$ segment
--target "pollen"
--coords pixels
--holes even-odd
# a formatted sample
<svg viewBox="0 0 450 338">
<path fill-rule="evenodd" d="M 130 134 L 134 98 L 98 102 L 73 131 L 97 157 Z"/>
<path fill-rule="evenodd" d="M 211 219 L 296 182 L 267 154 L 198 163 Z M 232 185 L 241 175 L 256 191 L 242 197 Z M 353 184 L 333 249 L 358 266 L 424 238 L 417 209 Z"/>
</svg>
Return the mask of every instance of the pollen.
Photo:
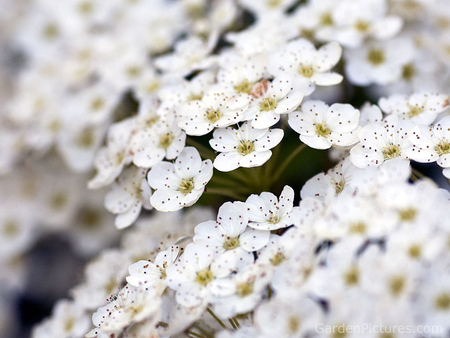
<svg viewBox="0 0 450 338">
<path fill-rule="evenodd" d="M 345 273 L 344 278 L 345 284 L 349 286 L 353 286 L 358 284 L 359 280 L 359 272 L 357 268 L 356 267 L 352 267 Z"/>
<path fill-rule="evenodd" d="M 189 194 L 193 189 L 194 191 L 194 183 L 193 178 L 185 179 L 187 178 L 183 179 L 182 179 L 179 185 L 179 189 L 178 190 L 185 195 Z"/>
<path fill-rule="evenodd" d="M 438 310 L 450 310 L 450 294 L 448 293 L 443 293 L 439 295 L 438 295 L 435 300 L 435 308 Z"/>
<path fill-rule="evenodd" d="M 167 150 L 170 146 L 175 138 L 175 137 L 172 132 L 170 132 L 159 136 L 159 146 L 164 149 Z"/>
<path fill-rule="evenodd" d="M 368 52 L 367 56 L 367 60 L 372 64 L 376 66 L 380 65 L 384 63 L 386 58 L 384 51 L 380 49 L 372 49 Z"/>
<path fill-rule="evenodd" d="M 381 151 L 385 160 L 391 159 L 397 157 L 399 157 L 401 154 L 400 148 L 397 145 L 391 144 L 387 146 Z"/>
<path fill-rule="evenodd" d="M 260 110 L 263 111 L 270 111 L 276 108 L 277 104 L 278 103 L 276 99 L 269 97 L 264 97 L 260 104 Z"/>
<path fill-rule="evenodd" d="M 322 124 L 316 124 L 315 128 L 316 130 L 317 135 L 321 136 L 322 137 L 326 137 L 331 134 L 331 130 L 329 128 L 325 123 L 320 123 Z"/>
<path fill-rule="evenodd" d="M 299 68 L 298 73 L 303 76 L 307 78 L 309 78 L 313 76 L 314 74 L 314 68 L 310 65 L 301 65 Z"/>
<path fill-rule="evenodd" d="M 277 266 L 281 264 L 286 258 L 284 254 L 280 252 L 279 252 L 273 256 L 274 257 L 270 259 L 271 264 L 275 266 Z"/>
<path fill-rule="evenodd" d="M 254 141 L 246 140 L 240 140 L 237 148 L 237 152 L 242 155 L 245 156 L 250 154 L 255 151 L 255 148 Z"/>
<path fill-rule="evenodd" d="M 450 153 L 450 143 L 447 141 L 441 140 L 437 146 L 436 145 L 435 150 L 439 155 L 439 156 Z"/>
<path fill-rule="evenodd" d="M 401 276 L 394 276 L 390 281 L 389 285 L 391 293 L 395 296 L 397 296 L 404 290 L 405 286 L 405 279 Z"/>
<path fill-rule="evenodd" d="M 206 114 L 206 118 L 210 123 L 214 123 L 218 121 L 222 116 L 222 114 L 220 111 L 212 109 L 209 109 Z"/>
<path fill-rule="evenodd" d="M 197 275 L 195 281 L 200 284 L 204 286 L 208 285 L 213 279 L 214 278 L 213 274 L 208 268 L 197 273 Z"/>
<path fill-rule="evenodd" d="M 239 247 L 240 244 L 239 237 L 235 237 L 233 238 L 229 238 L 224 242 L 223 247 L 226 250 L 232 250 L 238 247 Z"/>
<path fill-rule="evenodd" d="M 241 82 L 241 83 L 234 87 L 234 89 L 238 92 L 248 94 L 250 94 L 252 90 L 253 86 L 248 80 L 245 80 Z"/>
<path fill-rule="evenodd" d="M 242 283 L 237 285 L 237 295 L 242 298 L 247 296 L 251 294 L 253 291 L 253 282 L 248 282 L 246 283 Z"/>
<path fill-rule="evenodd" d="M 407 222 L 413 221 L 416 218 L 417 214 L 417 210 L 413 208 L 408 208 L 399 211 L 399 216 L 402 221 Z"/>
</svg>

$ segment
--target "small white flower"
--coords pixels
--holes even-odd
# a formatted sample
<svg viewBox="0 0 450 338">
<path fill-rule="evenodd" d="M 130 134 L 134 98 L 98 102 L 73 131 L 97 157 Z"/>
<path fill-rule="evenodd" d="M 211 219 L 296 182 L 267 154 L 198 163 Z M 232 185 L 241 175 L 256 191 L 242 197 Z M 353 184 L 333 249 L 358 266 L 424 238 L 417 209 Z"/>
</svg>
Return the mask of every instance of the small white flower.
<svg viewBox="0 0 450 338">
<path fill-rule="evenodd" d="M 253 310 L 262 300 L 271 276 L 266 270 L 265 266 L 258 264 L 254 264 L 248 266 L 244 269 L 236 274 L 231 275 L 227 278 L 217 279 L 214 283 L 211 292 L 214 297 L 210 300 L 214 305 L 214 312 L 221 318 L 229 318 L 239 314 L 247 313 Z"/>
<path fill-rule="evenodd" d="M 214 161 L 214 167 L 219 170 L 225 172 L 231 171 L 241 167 L 249 168 L 259 166 L 268 161 L 272 154 L 271 149 L 280 143 L 283 137 L 284 133 L 282 129 L 254 129 L 251 121 L 244 123 L 236 129 L 229 127 L 222 129 L 216 129 L 213 134 L 213 138 L 209 141 L 212 148 L 220 153 Z"/>
<path fill-rule="evenodd" d="M 449 104 L 449 96 L 447 95 L 431 93 L 416 93 L 410 96 L 404 95 L 393 95 L 387 98 L 381 98 L 379 101 L 380 108 L 387 114 L 393 114 L 402 119 L 409 119 L 416 124 L 429 124 L 433 123 L 439 113 L 448 108 Z"/>
<path fill-rule="evenodd" d="M 300 134 L 300 140 L 312 148 L 321 149 L 329 149 L 332 145 L 343 146 L 351 145 L 357 142 L 357 138 L 358 124 L 360 116 L 359 110 L 355 109 L 350 104 L 340 104 L 336 103 L 329 107 L 325 102 L 319 101 L 308 101 L 301 105 L 301 110 L 293 112 L 289 115 L 289 126 Z"/>
<path fill-rule="evenodd" d="M 387 8 L 386 0 L 366 0 L 360 1 L 348 0 L 340 3 L 337 7 L 333 14 L 333 21 L 337 27 L 334 36 L 335 40 L 347 47 L 354 48 L 360 47 L 363 43 L 365 38 L 372 37 L 381 40 L 389 39 L 396 35 L 402 27 L 402 18 L 395 16 L 386 16 Z"/>
<path fill-rule="evenodd" d="M 310 91 L 311 85 L 304 81 L 299 81 L 293 77 L 284 74 L 276 77 L 272 82 L 263 79 L 260 85 L 259 93 L 256 94 L 254 89 L 252 92 L 253 97 L 250 105 L 245 115 L 247 120 L 253 120 L 252 124 L 254 128 L 261 129 L 267 128 L 272 126 L 280 120 L 281 114 L 286 114 L 292 112 L 299 106 L 303 99 L 304 93 Z"/>
<path fill-rule="evenodd" d="M 342 49 L 337 42 L 331 42 L 323 46 L 317 50 L 311 42 L 305 39 L 301 38 L 288 43 L 283 51 L 272 56 L 270 68 L 275 75 L 281 72 L 285 72 L 314 84 L 322 86 L 327 86 L 339 84 L 343 79 L 342 75 L 330 71 L 338 62 L 342 53 Z M 305 95 L 309 95 L 314 90 L 313 86 L 311 92 L 306 92 Z"/>
<path fill-rule="evenodd" d="M 408 137 L 413 145 L 406 154 L 413 160 L 424 163 L 433 162 L 437 161 L 438 165 L 445 168 L 450 167 L 450 117 L 448 116 L 442 119 L 435 124 L 430 126 L 420 125 L 413 128 L 409 134 Z"/>
<path fill-rule="evenodd" d="M 350 156 L 352 163 L 359 168 L 363 168 L 372 165 L 380 166 L 384 161 L 399 157 L 407 160 L 408 150 L 411 146 L 411 142 L 408 138 L 408 134 L 413 126 L 412 122 L 405 120 L 401 121 L 387 122 L 385 126 L 378 124 L 368 124 L 362 129 L 359 135 L 360 143 L 355 146 L 351 149 Z"/>
<path fill-rule="evenodd" d="M 108 134 L 108 142 L 107 146 L 102 148 L 97 152 L 94 163 L 97 170 L 97 173 L 95 177 L 89 181 L 88 186 L 91 189 L 96 189 L 111 184 L 121 173 L 124 166 L 130 163 L 132 158 L 130 152 L 129 153 L 130 148 L 129 144 L 131 136 L 135 128 L 136 119 L 132 118 L 115 124 L 110 127 Z"/>
<path fill-rule="evenodd" d="M 166 212 L 174 211 L 191 206 L 199 199 L 203 192 L 207 183 L 211 179 L 213 172 L 213 168 L 211 160 L 202 161 L 198 151 L 192 147 L 186 147 L 181 153 L 174 163 L 162 162 L 154 166 L 148 173 L 148 182 L 151 187 L 156 190 L 150 198 L 150 202 L 155 209 Z"/>
<path fill-rule="evenodd" d="M 412 41 L 405 39 L 401 39 L 397 38 L 383 42 L 371 42 L 358 49 L 346 51 L 346 64 L 345 69 L 348 80 L 353 84 L 360 86 L 367 86 L 373 83 L 385 85 L 395 82 L 401 78 L 403 67 L 413 60 L 414 54 L 414 49 Z"/>
<path fill-rule="evenodd" d="M 165 283 L 166 275 L 166 269 L 174 263 L 180 252 L 180 247 L 176 245 L 172 245 L 167 250 L 159 252 L 155 259 L 154 263 L 148 260 L 141 260 L 129 266 L 128 270 L 130 275 L 126 279 L 129 284 L 137 287 L 139 286 L 143 286 L 147 287 L 152 285 L 157 282 L 162 281 Z"/>
<path fill-rule="evenodd" d="M 184 148 L 186 139 L 186 135 L 177 124 L 178 122 L 172 110 L 167 110 L 164 115 L 162 114 L 155 115 L 155 119 L 159 116 L 158 121 L 139 131 L 131 138 L 131 149 L 133 153 L 133 163 L 137 166 L 143 168 L 149 168 L 162 161 L 164 157 L 168 159 L 174 159 Z"/>
<path fill-rule="evenodd" d="M 95 326 L 104 332 L 112 334 L 121 332 L 122 329 L 134 322 L 140 322 L 158 311 L 160 306 L 160 296 L 162 292 L 161 287 L 137 288 L 128 284 L 115 296 L 111 302 L 97 310 L 93 315 L 92 320 Z"/>
<path fill-rule="evenodd" d="M 200 101 L 196 100 L 187 103 L 178 107 L 179 120 L 178 125 L 189 135 L 200 136 L 208 133 L 215 128 L 220 128 L 234 124 L 243 120 L 245 111 L 247 110 L 250 100 L 248 95 L 229 96 L 224 93 L 218 88 L 211 88 L 203 97 Z"/>
<path fill-rule="evenodd" d="M 255 230 L 247 227 L 248 223 L 248 214 L 246 204 L 235 202 L 236 203 L 227 202 L 220 207 L 216 222 L 210 221 L 199 224 L 195 229 L 194 243 L 213 247 L 220 254 L 234 249 L 236 255 L 240 256 L 246 256 L 246 252 L 252 252 L 260 249 L 267 244 L 269 238 L 270 232 Z"/>
<path fill-rule="evenodd" d="M 167 283 L 170 288 L 177 291 L 175 296 L 177 303 L 185 307 L 196 307 L 207 303 L 211 295 L 211 289 L 213 285 L 213 281 L 217 278 L 223 278 L 230 274 L 228 269 L 223 269 L 213 262 L 215 254 L 212 248 L 208 248 L 202 245 L 189 244 L 186 248 L 182 256 L 172 265 L 166 270 L 167 276 Z"/>
<path fill-rule="evenodd" d="M 126 169 L 119 178 L 113 185 L 111 190 L 105 195 L 105 206 L 107 210 L 117 215 L 115 221 L 116 227 L 120 229 L 127 227 L 136 221 L 140 213 L 142 207 L 148 209 L 152 208 L 149 202 L 151 194 L 151 190 L 145 179 L 147 173 L 147 169 L 141 169 L 133 166 Z"/>
<path fill-rule="evenodd" d="M 287 227 L 295 223 L 291 218 L 291 214 L 293 210 L 294 192 L 292 188 L 288 186 L 285 186 L 281 194 L 279 199 L 273 194 L 269 192 L 263 192 L 260 196 L 254 195 L 249 196 L 245 203 L 248 209 L 249 217 L 249 226 L 255 229 L 262 230 L 275 230 Z"/>
</svg>

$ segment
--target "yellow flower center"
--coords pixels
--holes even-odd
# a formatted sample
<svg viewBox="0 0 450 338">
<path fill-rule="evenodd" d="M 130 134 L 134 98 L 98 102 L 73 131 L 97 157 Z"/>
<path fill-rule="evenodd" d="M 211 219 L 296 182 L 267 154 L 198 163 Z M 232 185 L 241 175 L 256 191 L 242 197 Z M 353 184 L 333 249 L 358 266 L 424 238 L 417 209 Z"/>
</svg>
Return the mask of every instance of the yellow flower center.
<svg viewBox="0 0 450 338">
<path fill-rule="evenodd" d="M 246 283 L 242 283 L 237 285 L 237 295 L 242 298 L 247 296 L 251 294 L 253 291 L 253 282 L 248 282 Z"/>
<path fill-rule="evenodd" d="M 224 242 L 223 247 L 226 250 L 231 250 L 236 248 L 239 247 L 240 244 L 239 237 L 235 237 L 233 238 L 229 238 Z"/>
<path fill-rule="evenodd" d="M 402 71 L 402 77 L 404 80 L 409 82 L 410 81 L 414 78 L 417 72 L 416 68 L 415 68 L 414 64 L 410 63 L 403 66 Z"/>
<path fill-rule="evenodd" d="M 417 214 L 417 210 L 413 208 L 408 208 L 399 211 L 399 216 L 402 221 L 407 222 L 413 221 L 416 218 Z"/>
<path fill-rule="evenodd" d="M 391 293 L 395 296 L 397 296 L 404 290 L 405 286 L 405 279 L 401 276 L 396 276 L 392 278 L 391 279 L 389 285 Z"/>
<path fill-rule="evenodd" d="M 283 262 L 286 258 L 284 254 L 280 252 L 276 254 L 270 260 L 271 264 L 275 266 L 277 266 Z"/>
<path fill-rule="evenodd" d="M 190 179 L 182 179 L 180 183 L 179 188 L 178 190 L 182 192 L 185 195 L 189 194 L 193 189 L 194 191 L 194 183 L 193 178 L 188 178 Z"/>
<path fill-rule="evenodd" d="M 416 259 L 420 258 L 422 251 L 422 249 L 420 245 L 416 244 L 412 245 L 411 245 L 408 250 L 408 253 L 410 257 Z"/>
<path fill-rule="evenodd" d="M 316 132 L 319 136 L 324 137 L 326 137 L 331 134 L 331 131 L 328 126 L 324 123 L 320 124 L 316 124 L 315 126 Z"/>
<path fill-rule="evenodd" d="M 237 148 L 237 152 L 242 155 L 245 156 L 255 151 L 254 141 L 246 140 L 240 140 Z"/>
<path fill-rule="evenodd" d="M 359 272 L 357 268 L 356 267 L 352 267 L 345 273 L 344 278 L 345 284 L 347 284 L 349 286 L 353 286 L 359 283 Z"/>
<path fill-rule="evenodd" d="M 364 33 L 368 31 L 370 27 L 370 24 L 367 22 L 362 20 L 358 20 L 355 25 L 356 30 L 358 30 L 360 32 Z"/>
<path fill-rule="evenodd" d="M 350 233 L 359 234 L 363 234 L 366 232 L 367 228 L 365 224 L 366 223 L 361 222 L 357 222 L 352 224 L 351 223 L 349 230 Z"/>
<path fill-rule="evenodd" d="M 385 160 L 391 159 L 397 157 L 399 157 L 401 153 L 400 150 L 400 149 L 397 145 L 391 144 L 390 144 L 383 149 L 382 153 Z"/>
<path fill-rule="evenodd" d="M 450 152 L 450 143 L 447 141 L 441 140 L 437 146 L 436 145 L 435 150 L 440 156 L 445 154 L 449 154 Z"/>
<path fill-rule="evenodd" d="M 248 80 L 245 80 L 241 82 L 241 83 L 234 87 L 234 89 L 238 92 L 248 94 L 250 94 L 252 90 L 253 86 Z"/>
<path fill-rule="evenodd" d="M 210 123 L 214 123 L 218 121 L 222 116 L 222 114 L 220 111 L 211 109 L 209 110 L 208 110 L 206 114 L 206 118 Z"/>
<path fill-rule="evenodd" d="M 159 142 L 159 146 L 164 149 L 167 150 L 172 143 L 175 138 L 175 137 L 172 132 L 167 133 L 162 135 L 160 135 Z"/>
<path fill-rule="evenodd" d="M 367 55 L 367 60 L 372 64 L 376 66 L 377 66 L 384 63 L 385 61 L 385 54 L 383 50 L 379 49 L 370 49 Z"/>
<path fill-rule="evenodd" d="M 210 283 L 213 279 L 214 278 L 213 274 L 208 268 L 197 273 L 197 275 L 195 281 L 200 284 L 204 286 L 205 286 Z"/>
<path fill-rule="evenodd" d="M 438 310 L 443 310 L 447 311 L 450 310 L 450 294 L 448 293 L 443 293 L 439 295 L 438 295 L 435 300 L 435 308 Z"/>
<path fill-rule="evenodd" d="M 263 111 L 270 111 L 276 108 L 277 104 L 278 103 L 276 99 L 269 97 L 264 97 L 260 103 L 260 110 Z"/>
<path fill-rule="evenodd" d="M 320 21 L 321 25 L 326 26 L 330 26 L 334 25 L 334 21 L 331 14 L 332 13 L 328 13 L 330 12 L 322 14 Z"/>
<path fill-rule="evenodd" d="M 309 78 L 313 76 L 314 74 L 314 68 L 310 65 L 301 65 L 298 70 L 298 73 L 303 76 L 307 78 Z"/>
</svg>

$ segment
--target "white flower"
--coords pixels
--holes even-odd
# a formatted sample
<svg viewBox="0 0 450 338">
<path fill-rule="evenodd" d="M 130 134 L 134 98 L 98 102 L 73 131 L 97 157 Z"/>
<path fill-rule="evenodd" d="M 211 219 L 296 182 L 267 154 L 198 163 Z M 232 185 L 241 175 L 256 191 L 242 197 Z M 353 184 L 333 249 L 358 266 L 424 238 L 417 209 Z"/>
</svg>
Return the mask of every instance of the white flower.
<svg viewBox="0 0 450 338">
<path fill-rule="evenodd" d="M 151 190 L 145 179 L 147 173 L 146 169 L 137 168 L 133 166 L 126 169 L 119 178 L 113 185 L 111 190 L 105 195 L 105 208 L 109 211 L 115 214 L 118 214 L 115 220 L 116 227 L 120 229 L 127 227 L 136 221 L 136 220 L 140 214 L 141 208 L 152 209 L 149 201 L 151 194 Z"/>
<path fill-rule="evenodd" d="M 248 209 L 249 219 L 249 226 L 255 229 L 262 230 L 275 230 L 287 227 L 295 223 L 291 218 L 291 214 L 293 210 L 294 192 L 292 188 L 286 185 L 281 193 L 279 201 L 274 194 L 267 192 L 263 192 L 260 196 L 256 195 L 252 195 L 248 197 L 245 203 Z"/>
<path fill-rule="evenodd" d="M 280 119 L 281 114 L 286 114 L 292 112 L 299 106 L 303 99 L 304 94 L 308 92 L 311 85 L 304 81 L 299 81 L 293 77 L 284 74 L 276 77 L 272 82 L 266 80 L 261 82 L 259 88 L 253 89 L 251 103 L 245 115 L 247 120 L 253 120 L 252 124 L 255 129 L 262 129 L 270 127 L 277 123 Z"/>
<path fill-rule="evenodd" d="M 372 165 L 381 165 L 384 161 L 399 157 L 406 159 L 408 155 L 408 149 L 412 146 L 408 138 L 408 134 L 413 126 L 412 122 L 405 120 L 403 121 L 386 122 L 386 125 L 374 124 L 368 124 L 362 129 L 359 135 L 360 143 L 355 146 L 351 149 L 350 156 L 352 163 L 359 168 L 363 168 Z"/>
<path fill-rule="evenodd" d="M 115 296 L 111 302 L 97 310 L 93 315 L 92 320 L 95 326 L 107 333 L 118 333 L 124 328 L 134 322 L 139 322 L 154 314 L 159 310 L 160 302 L 160 296 L 162 292 L 161 288 L 155 287 L 139 288 L 127 285 Z M 85 337 L 92 337 L 89 334 Z"/>
<path fill-rule="evenodd" d="M 323 46 L 317 50 L 311 42 L 305 39 L 298 39 L 288 43 L 282 52 L 274 54 L 271 59 L 270 68 L 275 75 L 281 72 L 285 72 L 320 86 L 327 86 L 339 84 L 343 79 L 342 75 L 330 71 L 338 62 L 342 53 L 342 49 L 337 42 L 331 42 Z M 304 94 L 310 95 L 312 91 Z"/>
<path fill-rule="evenodd" d="M 379 101 L 379 106 L 385 113 L 397 115 L 400 119 L 409 119 L 416 124 L 429 124 L 433 123 L 439 113 L 448 108 L 449 104 L 449 96 L 447 95 L 431 93 L 416 93 L 409 96 L 405 95 L 392 95 L 387 98 L 381 98 Z"/>
<path fill-rule="evenodd" d="M 386 0 L 363 0 L 359 1 L 351 0 L 343 0 L 337 7 L 333 14 L 333 21 L 336 26 L 336 30 L 333 35 L 336 41 L 347 47 L 355 48 L 360 47 L 363 43 L 365 38 L 372 37 L 381 40 L 389 39 L 396 35 L 402 27 L 402 18 L 395 16 L 386 16 L 387 8 Z"/>
<path fill-rule="evenodd" d="M 327 173 L 320 173 L 314 176 L 305 183 L 301 190 L 300 194 L 302 199 L 309 197 L 315 197 L 324 200 L 327 195 L 336 196 L 345 190 L 345 191 L 350 190 L 353 194 L 357 189 L 359 184 L 354 184 L 352 181 L 355 176 L 361 175 L 362 169 L 355 167 L 351 162 L 349 157 L 339 163 L 333 168 L 327 171 Z"/>
<path fill-rule="evenodd" d="M 129 142 L 135 127 L 136 120 L 134 118 L 130 118 L 111 126 L 108 133 L 108 142 L 107 146 L 102 148 L 97 152 L 94 163 L 97 170 L 97 174 L 93 179 L 89 181 L 88 186 L 91 189 L 96 189 L 111 184 L 121 173 L 124 166 L 130 163 L 132 158 L 130 152 Z"/>
<path fill-rule="evenodd" d="M 174 211 L 191 206 L 199 199 L 203 192 L 207 183 L 211 179 L 213 172 L 212 162 L 209 160 L 202 161 L 198 151 L 192 147 L 186 147 L 181 153 L 174 163 L 162 162 L 154 166 L 148 173 L 148 182 L 151 187 L 156 190 L 151 197 L 150 201 L 153 207 L 160 211 Z"/>
<path fill-rule="evenodd" d="M 172 245 L 167 250 L 159 252 L 155 259 L 154 263 L 148 260 L 141 260 L 129 266 L 128 270 L 130 275 L 126 279 L 129 284 L 137 287 L 140 286 L 150 286 L 157 282 L 162 281 L 165 283 L 166 274 L 165 270 L 175 262 L 180 252 L 180 247 L 176 245 Z"/>
<path fill-rule="evenodd" d="M 412 42 L 407 39 L 393 39 L 385 42 L 372 42 L 367 44 L 360 48 L 353 50 L 347 50 L 346 55 L 347 62 L 345 67 L 347 78 L 351 83 L 360 86 L 367 86 L 373 83 L 384 85 L 392 83 L 400 79 L 405 65 L 412 61 L 414 54 L 414 48 Z"/>
<path fill-rule="evenodd" d="M 183 76 L 187 75 L 194 70 L 206 69 L 215 63 L 215 58 L 209 55 L 214 46 L 211 43 L 207 44 L 199 38 L 194 36 L 191 36 L 184 40 L 178 42 L 174 47 L 174 53 L 162 56 L 156 59 L 155 62 L 156 67 L 164 71 L 178 74 Z"/>
<path fill-rule="evenodd" d="M 220 254 L 233 250 L 233 253 L 226 256 L 238 256 L 240 260 L 249 258 L 248 253 L 259 250 L 268 242 L 270 232 L 255 230 L 247 227 L 248 223 L 248 214 L 246 205 L 238 202 L 233 203 L 227 202 L 220 207 L 216 222 L 210 221 L 199 224 L 195 229 L 194 243 L 201 245 L 206 245 L 215 249 Z M 253 261 L 253 256 L 250 260 Z"/>
<path fill-rule="evenodd" d="M 312 148 L 321 149 L 329 149 L 332 145 L 343 146 L 351 145 L 357 142 L 357 138 L 358 124 L 360 116 L 359 111 L 348 104 L 340 104 L 336 103 L 329 107 L 325 102 L 319 101 L 308 101 L 302 104 L 300 111 L 292 112 L 289 116 L 289 126 L 300 134 L 300 140 Z"/>
<path fill-rule="evenodd" d="M 241 121 L 244 117 L 244 113 L 247 109 L 249 104 L 249 99 L 248 95 L 228 96 L 224 93 L 220 91 L 220 88 L 212 88 L 203 96 L 202 100 L 198 100 L 192 101 L 180 106 L 177 111 L 179 115 L 179 127 L 186 131 L 188 135 L 200 136 L 208 133 L 215 128 L 225 127 Z"/>
<path fill-rule="evenodd" d="M 183 149 L 185 145 L 186 135 L 178 126 L 178 121 L 173 110 L 168 110 L 158 114 L 154 118 L 159 118 L 156 122 L 147 127 L 140 130 L 131 138 L 131 149 L 133 153 L 133 162 L 136 166 L 144 168 L 149 168 L 162 161 L 164 157 L 168 159 L 174 159 Z"/>
<path fill-rule="evenodd" d="M 225 172 L 231 171 L 241 167 L 249 168 L 259 166 L 268 161 L 272 154 L 271 149 L 280 143 L 283 137 L 284 133 L 282 129 L 254 129 L 251 121 L 244 123 L 236 129 L 229 127 L 222 129 L 216 129 L 213 134 L 213 138 L 209 141 L 212 148 L 220 153 L 214 161 L 214 167 L 219 170 Z"/>
<path fill-rule="evenodd" d="M 245 268 L 241 271 L 226 278 L 217 279 L 214 284 L 211 290 L 213 297 L 211 301 L 214 305 L 214 311 L 219 317 L 224 319 L 234 317 L 235 315 L 247 313 L 253 310 L 262 300 L 271 276 L 267 272 L 265 267 L 260 264 L 253 264 Z"/>
<path fill-rule="evenodd" d="M 323 315 L 320 308 L 317 303 L 303 295 L 292 295 L 290 300 L 285 300 L 277 298 L 269 302 L 265 302 L 255 311 L 255 324 L 264 335 L 262 337 L 277 337 L 290 338 L 307 337 L 317 332 L 318 324 L 323 321 Z"/>
<path fill-rule="evenodd" d="M 167 278 L 167 283 L 170 288 L 177 291 L 175 296 L 177 303 L 185 307 L 196 307 L 207 303 L 211 295 L 212 282 L 217 278 L 221 278 L 225 277 L 229 274 L 229 270 L 220 268 L 218 265 L 213 263 L 215 254 L 212 248 L 208 248 L 202 245 L 190 244 L 186 248 L 182 256 L 172 265 L 166 270 Z"/>
<path fill-rule="evenodd" d="M 450 167 L 450 117 L 448 116 L 442 119 L 435 124 L 430 126 L 420 125 L 413 128 L 409 134 L 408 137 L 413 146 L 408 150 L 407 155 L 413 160 L 425 163 L 437 161 L 438 165 L 445 168 Z"/>
</svg>

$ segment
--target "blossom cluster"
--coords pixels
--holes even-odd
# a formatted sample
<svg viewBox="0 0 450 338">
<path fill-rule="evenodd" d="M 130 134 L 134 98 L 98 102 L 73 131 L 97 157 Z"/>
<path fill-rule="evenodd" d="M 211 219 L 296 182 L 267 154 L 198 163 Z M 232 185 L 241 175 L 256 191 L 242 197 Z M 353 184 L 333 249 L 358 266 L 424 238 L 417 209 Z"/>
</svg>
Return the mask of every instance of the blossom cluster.
<svg viewBox="0 0 450 338">
<path fill-rule="evenodd" d="M 32 0 L 16 13 L 0 37 L 0 48 L 7 40 L 6 80 L 12 83 L 8 91 L 0 87 L 0 297 L 24 288 L 24 265 L 19 262 L 39 239 L 52 232 L 64 233 L 80 256 L 100 255 L 86 266 L 83 282 L 71 290 L 72 299 L 58 302 L 51 317 L 34 328 L 32 337 L 173 337 L 306 337 L 322 335 L 314 330 L 316 323 L 356 325 L 373 321 L 381 324 L 436 325 L 442 328 L 441 337 L 450 334 L 449 238 L 448 193 L 415 169 L 418 163 L 437 163 L 436 181 L 450 180 L 450 6 L 447 0 L 72 0 L 68 1 Z M 317 160 L 324 149 L 335 166 L 298 179 L 301 188 L 287 182 L 286 168 L 300 172 L 327 162 Z M 194 204 L 208 204 L 211 194 L 228 198 L 217 203 L 217 217 Z M 122 234 L 120 249 L 104 249 L 119 242 L 119 230 L 133 226 Z M 314 155 L 297 160 L 306 147 Z"/>
<path fill-rule="evenodd" d="M 321 333 L 316 331 L 317 324 L 355 326 L 373 321 L 381 325 L 427 325 L 441 328 L 443 334 L 449 331 L 450 287 L 448 283 L 450 258 L 448 222 L 446 216 L 450 201 L 448 192 L 425 180 L 409 183 L 410 167 L 398 158 L 376 168 L 371 181 L 364 186 L 366 172 L 354 168 L 351 180 L 347 175 L 338 187 L 330 185 L 326 195 L 320 195 L 324 190 L 323 182 L 312 181 L 302 192 L 303 198 L 299 206 L 294 206 L 294 191 L 286 185 L 279 197 L 267 192 L 249 196 L 245 202 L 227 202 L 220 207 L 216 219 L 199 223 L 194 229 L 194 237 L 175 239 L 184 234 L 175 223 L 181 221 L 171 214 L 160 214 L 149 221 L 154 228 L 163 221 L 167 230 L 153 236 L 154 243 L 136 246 L 150 258 L 131 264 L 129 249 L 123 247 L 121 251 L 106 252 L 86 268 L 86 281 L 73 290 L 74 300 L 59 303 L 52 317 L 37 328 L 33 337 L 76 336 L 81 326 L 86 329 L 86 316 L 114 289 L 122 285 L 120 290 L 113 293 L 109 302 L 96 310 L 92 317 L 95 328 L 85 337 L 169 337 L 184 333 L 190 337 L 272 337 L 279 334 L 285 337 L 300 337 Z M 351 171 L 351 164 L 343 163 L 332 172 Z M 148 254 L 148 250 L 154 250 L 157 236 L 161 239 L 160 249 Z M 196 217 L 208 217 L 202 210 Z M 145 228 L 137 229 L 142 237 Z M 172 231 L 174 237 L 166 236 Z"/>
</svg>

